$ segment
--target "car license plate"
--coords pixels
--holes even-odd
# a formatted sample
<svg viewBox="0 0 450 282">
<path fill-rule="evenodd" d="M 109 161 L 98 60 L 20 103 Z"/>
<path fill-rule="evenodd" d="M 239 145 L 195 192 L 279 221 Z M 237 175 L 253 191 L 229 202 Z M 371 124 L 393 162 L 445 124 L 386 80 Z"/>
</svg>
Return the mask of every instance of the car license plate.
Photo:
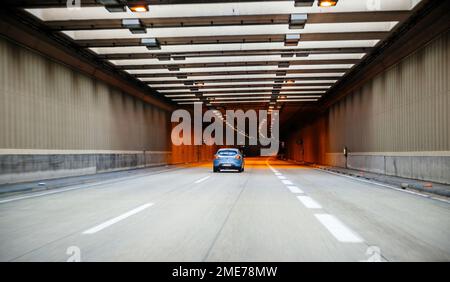
<svg viewBox="0 0 450 282">
<path fill-rule="evenodd" d="M 231 164 L 223 164 L 224 167 L 231 167 Z"/>
</svg>

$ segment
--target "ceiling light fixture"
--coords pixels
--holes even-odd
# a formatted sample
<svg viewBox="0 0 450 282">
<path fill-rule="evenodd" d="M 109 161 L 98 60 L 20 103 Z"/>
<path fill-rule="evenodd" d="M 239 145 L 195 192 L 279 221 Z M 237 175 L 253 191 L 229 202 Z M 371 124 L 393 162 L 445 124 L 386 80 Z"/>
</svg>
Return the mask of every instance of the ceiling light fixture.
<svg viewBox="0 0 450 282">
<path fill-rule="evenodd" d="M 170 71 L 178 71 L 181 69 L 177 66 L 169 66 L 168 69 Z"/>
<path fill-rule="evenodd" d="M 319 0 L 318 2 L 318 6 L 321 7 L 329 7 L 336 6 L 337 2 L 339 1 L 337 0 Z"/>
<path fill-rule="evenodd" d="M 284 61 L 282 62 L 278 62 L 278 68 L 289 68 L 290 64 L 288 61 Z"/>
<path fill-rule="evenodd" d="M 96 3 L 102 5 L 104 5 L 107 10 L 112 13 L 119 12 L 126 12 L 126 7 L 121 0 L 96 0 Z"/>
<path fill-rule="evenodd" d="M 156 38 L 142 38 L 141 40 L 141 44 L 147 47 L 147 49 L 152 50 L 157 50 L 161 49 L 159 42 Z"/>
<path fill-rule="evenodd" d="M 149 11 L 147 10 L 149 10 L 147 5 L 131 5 L 133 6 L 128 6 L 130 10 L 131 11 L 136 13 L 147 12 Z"/>
<path fill-rule="evenodd" d="M 296 57 L 307 57 L 311 54 L 308 53 L 296 53 Z"/>
<path fill-rule="evenodd" d="M 169 61 L 171 58 L 169 54 L 164 54 L 162 55 L 157 55 L 156 58 L 160 61 Z"/>
<path fill-rule="evenodd" d="M 295 0 L 294 4 L 296 8 L 297 7 L 311 7 L 313 5 L 314 1 L 315 0 Z"/>
<path fill-rule="evenodd" d="M 307 14 L 291 14 L 289 24 L 289 29 L 304 29 L 307 19 Z"/>
<path fill-rule="evenodd" d="M 136 34 L 143 34 L 147 32 L 146 28 L 145 28 L 140 20 L 141 19 L 122 19 L 122 27 L 127 28 L 129 29 L 131 33 Z"/>
<path fill-rule="evenodd" d="M 105 5 L 105 9 L 109 11 L 111 13 L 126 12 L 126 8 L 125 5 Z"/>
<path fill-rule="evenodd" d="M 286 34 L 285 36 L 285 40 L 284 45 L 287 46 L 297 46 L 300 39 L 300 34 Z"/>
</svg>

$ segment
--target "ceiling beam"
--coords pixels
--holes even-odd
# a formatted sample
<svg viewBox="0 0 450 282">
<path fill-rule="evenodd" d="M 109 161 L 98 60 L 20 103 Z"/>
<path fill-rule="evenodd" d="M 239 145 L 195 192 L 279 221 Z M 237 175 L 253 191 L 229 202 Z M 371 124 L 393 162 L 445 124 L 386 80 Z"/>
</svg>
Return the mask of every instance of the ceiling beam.
<svg viewBox="0 0 450 282">
<path fill-rule="evenodd" d="M 199 88 L 198 92 L 185 91 L 173 92 L 162 93 L 160 94 L 167 95 L 173 95 L 194 94 L 198 93 L 207 94 L 230 94 L 249 93 L 261 93 L 261 95 L 269 95 L 273 94 L 271 89 L 263 90 L 246 89 L 238 90 L 218 90 L 210 91 L 200 90 Z M 296 90 L 282 89 L 277 90 L 281 93 L 286 92 L 297 92 L 300 94 L 305 91 L 325 91 L 327 90 L 312 88 L 304 88 L 306 89 Z M 320 95 L 322 94 L 318 94 L 316 95 Z"/>
<path fill-rule="evenodd" d="M 138 77 L 176 77 L 185 75 L 189 77 L 192 76 L 224 76 L 241 75 L 264 74 L 276 74 L 279 70 L 258 70 L 254 71 L 233 71 L 211 72 L 188 72 L 166 73 L 144 74 L 132 74 L 133 76 Z M 301 70 L 286 70 L 286 73 L 291 74 L 318 73 L 344 73 L 348 71 L 348 69 L 305 69 Z M 280 76 L 279 79 L 290 79 Z"/>
<path fill-rule="evenodd" d="M 205 88 L 211 89 L 232 88 L 244 88 L 267 87 L 272 87 L 277 84 L 271 83 L 273 84 L 243 84 L 221 85 L 202 85 L 204 86 L 198 85 L 183 86 L 169 87 L 157 87 L 158 91 L 171 90 L 186 90 L 198 88 L 200 92 L 201 90 Z M 325 86 L 323 87 L 331 86 L 332 83 L 310 83 L 306 84 L 298 83 L 285 83 L 287 84 L 282 84 L 282 87 L 287 88 L 299 87 L 320 86 Z"/>
<path fill-rule="evenodd" d="M 225 16 L 180 17 L 150 18 L 140 18 L 141 23 L 144 27 L 151 28 L 193 27 L 240 25 L 264 25 L 289 24 L 290 20 L 290 14 L 273 14 L 271 15 L 247 15 Z M 409 17 L 411 13 L 410 11 L 379 11 L 375 12 L 351 12 L 329 13 L 308 13 L 307 24 L 330 23 L 374 22 L 402 21 Z M 90 19 L 87 20 L 46 21 L 46 25 L 53 30 L 81 30 L 104 29 L 123 29 L 122 23 L 122 19 Z"/>
<path fill-rule="evenodd" d="M 348 54 L 357 53 L 369 53 L 373 48 L 369 47 L 349 48 L 345 47 L 343 48 L 325 48 L 303 49 L 275 49 L 253 50 L 218 51 L 207 51 L 185 52 L 177 52 L 169 53 L 165 52 L 153 53 L 131 53 L 109 54 L 99 54 L 98 56 L 103 59 L 117 60 L 122 59 L 148 59 L 162 57 L 166 56 L 191 58 L 206 57 L 250 56 L 273 55 L 283 55 L 290 54 L 293 56 L 296 54 L 335 54 L 344 53 Z"/>
<path fill-rule="evenodd" d="M 135 65 L 117 65 L 116 68 L 119 69 L 133 70 L 140 69 L 167 69 L 171 67 L 186 68 L 201 68 L 224 67 L 233 67 L 260 66 L 275 66 L 282 62 L 289 62 L 289 65 L 316 65 L 339 64 L 357 64 L 361 59 L 330 59 L 328 60 L 300 60 L 290 61 L 286 60 L 274 61 L 259 61 L 251 62 L 247 61 L 233 62 L 226 62 L 204 63 L 175 64 L 159 64 L 147 65 L 143 64 Z M 280 70 L 285 70 L 289 68 L 280 68 Z"/>
<path fill-rule="evenodd" d="M 419 49 L 438 36 L 450 30 L 450 15 L 448 12 L 450 9 L 450 1 L 438 1 L 428 0 L 422 2 L 415 8 L 414 15 L 405 22 L 403 26 L 397 28 L 389 38 L 369 56 L 364 59 L 362 63 L 350 71 L 346 77 L 335 85 L 320 102 L 322 111 L 325 111 L 333 105 L 365 84 L 376 76 Z"/>
<path fill-rule="evenodd" d="M 156 5 L 179 4 L 194 4 L 217 3 L 234 3 L 238 1 L 241 2 L 269 2 L 277 1 L 282 2 L 291 1 L 293 0 L 125 0 L 121 1 L 129 5 L 138 4 Z M 66 0 L 5 0 L 5 4 L 10 7 L 31 8 L 66 8 Z M 101 7 L 102 5 L 97 3 L 95 0 L 82 0 L 82 7 Z"/>
<path fill-rule="evenodd" d="M 37 29 L 18 21 L 17 17 L 13 17 L 7 9 L 5 10 L 0 10 L 0 35 L 18 44 L 59 62 L 90 76 L 115 88 L 146 103 L 150 104 L 167 111 L 172 111 L 174 108 L 170 101 L 161 96 L 142 82 L 133 79 L 133 77 L 127 74 L 119 74 L 116 70 L 112 70 L 99 63 L 91 57 L 88 57 L 77 50 L 72 49 Z"/>
<path fill-rule="evenodd" d="M 216 36 L 204 36 L 182 37 L 161 37 L 157 38 L 161 45 L 180 45 L 203 44 L 216 44 L 239 43 L 257 43 L 280 42 L 284 42 L 285 38 L 285 34 L 268 34 L 266 35 L 238 35 Z M 301 34 L 300 41 L 328 41 L 351 40 L 381 40 L 388 36 L 390 32 L 344 32 L 342 33 L 317 33 Z M 128 46 L 142 46 L 140 38 L 122 38 L 120 39 L 102 39 L 74 40 L 77 44 L 83 47 L 105 47 Z"/>
<path fill-rule="evenodd" d="M 304 80 L 313 81 L 317 81 L 319 82 L 323 80 L 338 80 L 342 77 L 335 77 L 300 77 L 278 78 L 273 77 L 259 78 L 245 78 L 235 79 L 231 78 L 223 79 L 204 79 L 198 80 L 205 83 L 218 83 L 235 82 L 239 82 L 246 83 L 244 82 L 265 81 L 272 81 L 279 79 L 289 80 L 293 80 L 297 82 L 306 81 Z M 159 81 L 144 81 L 145 83 L 152 84 L 168 84 L 166 85 L 185 83 L 183 82 L 191 81 L 193 82 L 197 80 L 158 80 Z"/>
</svg>

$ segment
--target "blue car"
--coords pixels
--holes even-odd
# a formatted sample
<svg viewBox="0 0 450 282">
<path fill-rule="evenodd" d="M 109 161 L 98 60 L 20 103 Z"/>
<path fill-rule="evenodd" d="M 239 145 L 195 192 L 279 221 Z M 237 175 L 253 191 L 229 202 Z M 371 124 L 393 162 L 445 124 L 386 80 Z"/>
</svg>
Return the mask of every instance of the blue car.
<svg viewBox="0 0 450 282">
<path fill-rule="evenodd" d="M 215 155 L 214 154 L 213 168 L 213 172 L 218 172 L 222 169 L 234 169 L 240 171 L 238 172 L 243 172 L 244 170 L 244 157 L 242 153 L 241 153 L 239 149 L 231 148 L 226 148 L 222 149 L 219 149 Z"/>
</svg>

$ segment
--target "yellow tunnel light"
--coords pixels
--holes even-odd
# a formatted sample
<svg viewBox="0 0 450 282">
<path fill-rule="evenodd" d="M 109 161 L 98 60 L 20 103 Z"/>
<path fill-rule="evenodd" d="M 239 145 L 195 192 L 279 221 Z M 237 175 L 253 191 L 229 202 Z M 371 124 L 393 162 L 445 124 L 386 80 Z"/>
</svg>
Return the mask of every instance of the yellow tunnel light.
<svg viewBox="0 0 450 282">
<path fill-rule="evenodd" d="M 134 6 L 129 6 L 129 9 L 133 12 L 139 12 L 137 13 L 144 12 L 148 12 L 148 6 L 144 5 L 132 5 Z"/>
</svg>

